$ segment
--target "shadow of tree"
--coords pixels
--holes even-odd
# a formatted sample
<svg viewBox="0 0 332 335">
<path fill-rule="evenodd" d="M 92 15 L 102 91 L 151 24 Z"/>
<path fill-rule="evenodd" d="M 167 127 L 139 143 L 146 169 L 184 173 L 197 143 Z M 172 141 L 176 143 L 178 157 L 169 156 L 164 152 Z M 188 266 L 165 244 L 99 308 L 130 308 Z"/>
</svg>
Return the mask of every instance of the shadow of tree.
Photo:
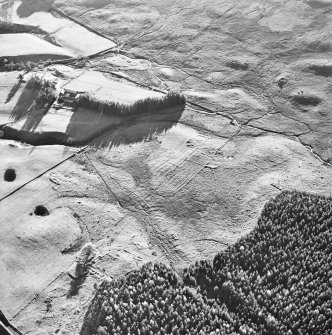
<svg viewBox="0 0 332 335">
<path fill-rule="evenodd" d="M 106 128 L 103 132 L 103 134 L 99 134 L 90 142 L 90 146 L 99 149 L 111 150 L 109 149 L 123 145 L 128 145 L 152 140 L 157 136 L 168 131 L 178 122 L 181 117 L 185 107 L 183 106 L 176 107 L 161 111 L 158 113 L 144 116 L 140 116 L 126 120 L 110 128 Z"/>
<path fill-rule="evenodd" d="M 7 98 L 6 99 L 5 104 L 11 101 L 11 100 L 15 95 L 19 89 L 22 83 L 22 82 L 20 79 L 18 82 L 13 85 L 15 86 L 13 86 L 8 94 Z"/>
<path fill-rule="evenodd" d="M 11 119 L 15 122 L 19 121 L 28 115 L 33 104 L 39 93 L 40 89 L 38 88 L 25 86 L 25 87 L 16 104 L 11 114 Z"/>
<path fill-rule="evenodd" d="M 67 294 L 67 298 L 73 297 L 78 294 L 79 290 L 85 281 L 89 273 L 92 263 L 91 263 L 95 255 L 94 247 L 92 243 L 87 243 L 81 250 L 79 255 L 77 259 L 75 270 L 75 276 L 68 274 L 72 278 L 69 291 Z"/>
<path fill-rule="evenodd" d="M 23 125 L 21 129 L 28 132 L 34 132 L 42 120 L 45 115 L 47 111 L 46 109 L 46 111 L 43 109 L 39 109 L 33 108 L 27 116 Z"/>
<path fill-rule="evenodd" d="M 167 131 L 175 125 L 181 117 L 185 107 L 184 105 L 166 109 L 150 114 L 135 116 L 118 116 L 79 108 L 72 113 L 65 131 L 47 130 L 44 132 L 35 132 L 37 128 L 50 109 L 50 104 L 40 105 L 35 105 L 35 100 L 38 95 L 39 90 L 29 88 L 25 88 L 14 109 L 11 115 L 11 119 L 15 122 L 25 119 L 23 125 L 17 130 L 12 135 L 28 143 L 36 145 L 65 144 L 79 147 L 81 146 L 88 145 L 97 149 L 105 149 L 109 150 L 114 147 L 148 141 Z M 66 122 L 64 118 L 60 121 Z M 7 134 L 11 133 L 7 130 Z"/>
<path fill-rule="evenodd" d="M 55 0 L 22 0 L 22 1 L 17 10 L 17 15 L 22 18 L 25 18 L 30 16 L 36 12 L 44 11 L 49 11 L 51 8 Z"/>
<path fill-rule="evenodd" d="M 24 123 L 21 129 L 27 132 L 34 132 L 49 109 L 51 104 L 52 103 L 45 103 L 44 105 L 40 105 L 36 104 L 36 99 L 38 96 L 41 88 L 31 87 L 27 87 L 26 85 L 16 104 L 11 114 L 10 118 L 15 122 L 25 119 Z M 19 90 L 15 86 L 19 84 L 15 84 L 11 91 L 15 89 L 15 90 Z"/>
<path fill-rule="evenodd" d="M 103 112 L 86 109 L 87 108 L 78 107 L 72 114 L 66 128 L 66 134 L 72 138 L 75 145 L 87 144 L 89 142 L 97 136 L 100 136 L 105 129 L 109 129 L 124 121 L 125 118 L 114 115 L 110 113 Z"/>
<path fill-rule="evenodd" d="M 73 280 L 71 280 L 69 292 L 67 294 L 67 298 L 70 298 L 77 295 L 80 289 L 84 283 L 86 279 L 88 274 L 88 269 L 85 273 L 80 276 L 71 278 Z"/>
</svg>

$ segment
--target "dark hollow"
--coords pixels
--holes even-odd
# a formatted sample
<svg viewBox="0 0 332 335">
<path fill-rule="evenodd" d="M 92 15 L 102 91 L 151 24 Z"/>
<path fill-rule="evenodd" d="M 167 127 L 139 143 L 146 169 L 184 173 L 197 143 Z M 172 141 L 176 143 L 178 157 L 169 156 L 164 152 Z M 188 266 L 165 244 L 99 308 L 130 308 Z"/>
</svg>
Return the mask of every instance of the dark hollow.
<svg viewBox="0 0 332 335">
<path fill-rule="evenodd" d="M 38 216 L 48 216 L 49 214 L 49 212 L 46 207 L 42 205 L 37 205 L 35 209 L 34 214 Z"/>
<path fill-rule="evenodd" d="M 10 168 L 11 169 L 7 169 L 4 174 L 4 180 L 8 182 L 13 182 L 16 178 L 16 174 L 15 170 Z"/>
<path fill-rule="evenodd" d="M 310 67 L 310 70 L 314 71 L 315 75 L 326 77 L 331 77 L 332 75 L 332 67 L 330 64 L 329 66 L 327 65 L 323 66 L 325 65 L 317 66 L 319 65 L 314 65 Z"/>
<path fill-rule="evenodd" d="M 288 81 L 284 78 L 280 78 L 278 81 L 278 85 L 281 90 L 287 82 Z"/>
<path fill-rule="evenodd" d="M 243 71 L 248 70 L 249 66 L 247 63 L 242 63 L 235 61 L 230 61 L 226 63 L 226 67 L 227 66 L 235 70 L 241 70 Z"/>
<path fill-rule="evenodd" d="M 311 0 L 307 2 L 308 5 L 314 9 L 318 9 L 330 7 L 331 5 L 331 3 L 328 3 L 317 0 Z"/>
<path fill-rule="evenodd" d="M 314 106 L 318 105 L 321 101 L 318 97 L 312 96 L 300 95 L 296 95 L 298 96 L 293 97 L 293 101 L 301 105 L 306 105 L 306 106 L 310 105 Z"/>
</svg>

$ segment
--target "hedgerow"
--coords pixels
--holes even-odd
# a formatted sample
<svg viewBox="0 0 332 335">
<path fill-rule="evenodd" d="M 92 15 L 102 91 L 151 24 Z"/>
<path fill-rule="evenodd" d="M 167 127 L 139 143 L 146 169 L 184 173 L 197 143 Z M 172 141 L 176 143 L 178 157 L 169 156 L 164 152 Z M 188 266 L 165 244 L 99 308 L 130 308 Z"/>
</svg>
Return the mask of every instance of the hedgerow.
<svg viewBox="0 0 332 335">
<path fill-rule="evenodd" d="M 332 334 L 332 199 L 299 192 L 283 192 L 264 207 L 256 228 L 248 235 L 216 256 L 212 262 L 200 261 L 184 271 L 183 283 L 170 268 L 159 264 L 148 264 L 128 276 L 112 281 L 104 281 L 99 288 L 87 312 L 81 335 L 105 334 L 213 334 L 316 335 Z"/>
<path fill-rule="evenodd" d="M 111 113 L 117 115 L 136 115 L 146 113 L 151 113 L 160 110 L 180 105 L 184 105 L 186 103 L 186 99 L 184 95 L 174 92 L 170 92 L 161 98 L 148 98 L 140 100 L 131 105 L 122 104 L 111 101 L 106 101 L 100 100 L 92 96 L 85 94 L 81 95 L 78 99 L 78 106 L 98 111 L 103 112 Z"/>
<path fill-rule="evenodd" d="M 24 70 L 28 72 L 38 67 L 38 66 L 42 66 L 42 62 L 35 63 L 30 61 L 25 62 L 14 59 L 1 58 L 0 61 L 0 71 L 19 71 Z"/>
</svg>

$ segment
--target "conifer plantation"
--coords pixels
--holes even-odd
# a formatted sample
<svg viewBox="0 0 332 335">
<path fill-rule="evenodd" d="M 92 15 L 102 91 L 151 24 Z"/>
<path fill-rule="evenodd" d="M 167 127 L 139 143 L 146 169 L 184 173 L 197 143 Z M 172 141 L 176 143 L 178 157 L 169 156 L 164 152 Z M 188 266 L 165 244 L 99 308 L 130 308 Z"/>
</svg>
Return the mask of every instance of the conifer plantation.
<svg viewBox="0 0 332 335">
<path fill-rule="evenodd" d="M 328 335 L 332 327 L 332 311 L 331 307 L 332 295 L 332 202 L 331 198 L 292 191 L 286 191 L 267 203 L 262 212 L 255 229 L 248 235 L 216 256 L 212 262 L 202 260 L 184 271 L 183 280 L 179 278 L 172 269 L 160 264 L 148 264 L 126 277 L 113 281 L 105 281 L 100 285 L 87 313 L 81 335 L 104 334 L 221 334 L 303 335 L 307 334 Z"/>
<path fill-rule="evenodd" d="M 95 98 L 95 97 L 84 94 L 79 97 L 78 102 L 78 106 L 94 110 L 101 112 L 110 113 L 116 115 L 132 116 L 146 113 L 150 113 L 157 112 L 164 109 L 181 105 L 185 105 L 186 99 L 184 95 L 174 92 L 169 92 L 162 98 L 148 98 L 139 100 L 131 105 L 122 104 L 110 101 L 103 101 Z"/>
</svg>

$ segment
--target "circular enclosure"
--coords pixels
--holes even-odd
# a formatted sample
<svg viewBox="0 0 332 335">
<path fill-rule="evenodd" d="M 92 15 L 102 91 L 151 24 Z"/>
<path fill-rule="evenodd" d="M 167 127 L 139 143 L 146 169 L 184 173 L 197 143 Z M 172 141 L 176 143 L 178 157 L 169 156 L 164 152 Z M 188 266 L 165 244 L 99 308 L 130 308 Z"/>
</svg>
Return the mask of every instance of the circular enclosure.
<svg viewBox="0 0 332 335">
<path fill-rule="evenodd" d="M 40 205 L 36 206 L 36 207 L 34 211 L 34 214 L 37 216 L 45 216 L 49 215 L 49 211 L 48 210 L 45 206 L 41 205 Z"/>
<path fill-rule="evenodd" d="M 16 173 L 14 169 L 10 168 L 6 170 L 4 174 L 4 180 L 8 182 L 13 182 L 16 178 Z"/>
</svg>

